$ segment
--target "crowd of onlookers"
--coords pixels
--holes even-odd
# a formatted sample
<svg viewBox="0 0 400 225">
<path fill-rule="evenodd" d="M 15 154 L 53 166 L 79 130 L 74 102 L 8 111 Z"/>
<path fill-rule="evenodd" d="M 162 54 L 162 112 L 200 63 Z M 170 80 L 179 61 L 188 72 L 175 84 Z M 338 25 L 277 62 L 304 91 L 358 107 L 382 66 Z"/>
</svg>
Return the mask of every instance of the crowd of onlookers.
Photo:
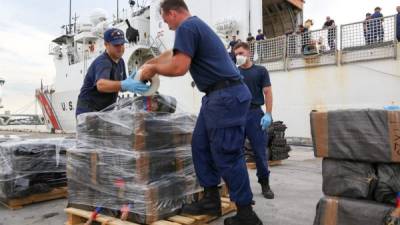
<svg viewBox="0 0 400 225">
<path fill-rule="evenodd" d="M 293 41 L 289 41 L 289 47 L 288 51 L 296 55 L 296 37 L 291 34 L 296 34 L 299 39 L 297 39 L 301 46 L 299 51 L 305 55 L 318 53 L 322 51 L 331 51 L 336 50 L 337 44 L 337 31 L 335 21 L 329 16 L 327 16 L 322 28 L 327 30 L 327 41 L 329 48 L 324 44 L 324 40 L 322 36 L 317 40 L 312 40 L 310 32 L 314 22 L 310 19 L 306 20 L 304 24 L 299 25 L 295 31 L 286 33 Z M 384 20 L 381 7 L 376 7 L 373 14 L 367 12 L 363 25 L 363 35 L 365 40 L 365 44 L 369 45 L 383 42 L 385 33 L 383 24 Z M 248 33 L 246 41 L 250 44 L 267 39 L 265 35 L 260 28 L 255 38 L 252 33 Z M 229 44 L 228 44 L 227 48 L 230 53 L 232 60 L 236 61 L 233 53 L 231 53 L 234 46 L 242 41 L 234 34 L 230 39 L 228 35 L 226 38 Z M 396 33 L 397 41 L 400 41 L 400 5 L 396 8 L 398 13 L 396 16 Z"/>
</svg>

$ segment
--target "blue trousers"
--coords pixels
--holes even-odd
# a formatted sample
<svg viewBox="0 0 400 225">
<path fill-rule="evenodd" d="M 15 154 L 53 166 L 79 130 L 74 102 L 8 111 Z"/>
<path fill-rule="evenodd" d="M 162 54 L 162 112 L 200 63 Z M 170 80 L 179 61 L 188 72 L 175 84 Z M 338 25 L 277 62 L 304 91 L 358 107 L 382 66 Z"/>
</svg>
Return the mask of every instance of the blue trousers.
<svg viewBox="0 0 400 225">
<path fill-rule="evenodd" d="M 263 180 L 269 177 L 268 160 L 266 148 L 268 141 L 266 131 L 263 131 L 260 123 L 264 113 L 260 107 L 255 109 L 250 109 L 247 115 L 247 120 L 245 128 L 245 133 L 247 138 L 249 139 L 252 150 L 254 152 L 256 165 L 257 169 L 257 176 L 259 181 Z"/>
<path fill-rule="evenodd" d="M 248 111 L 251 98 L 251 95 L 246 85 L 243 84 L 215 91 L 203 97 L 202 101 L 202 105 L 193 134 L 192 143 L 192 152 L 194 165 L 197 177 L 202 187 L 211 187 L 219 185 L 222 177 L 229 188 L 230 197 L 238 206 L 250 205 L 253 197 L 250 186 L 249 178 L 246 166 L 243 147 L 245 138 L 245 131 L 246 115 Z"/>
</svg>

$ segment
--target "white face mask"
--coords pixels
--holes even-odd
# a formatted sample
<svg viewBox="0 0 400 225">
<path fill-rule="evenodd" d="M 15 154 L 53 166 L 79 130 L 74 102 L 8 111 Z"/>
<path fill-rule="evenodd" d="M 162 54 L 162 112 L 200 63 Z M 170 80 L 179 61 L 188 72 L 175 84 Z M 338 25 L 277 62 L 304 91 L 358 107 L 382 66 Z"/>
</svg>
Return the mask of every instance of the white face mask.
<svg viewBox="0 0 400 225">
<path fill-rule="evenodd" d="M 247 61 L 247 57 L 242 55 L 238 55 L 237 57 L 236 55 L 236 63 L 239 67 L 240 66 L 244 65 Z"/>
</svg>

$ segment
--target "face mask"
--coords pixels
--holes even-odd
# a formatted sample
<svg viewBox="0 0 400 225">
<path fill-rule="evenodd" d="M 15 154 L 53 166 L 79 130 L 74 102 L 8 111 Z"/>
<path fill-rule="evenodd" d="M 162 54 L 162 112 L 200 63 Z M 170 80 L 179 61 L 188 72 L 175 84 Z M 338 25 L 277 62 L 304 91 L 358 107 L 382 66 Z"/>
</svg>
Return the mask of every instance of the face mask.
<svg viewBox="0 0 400 225">
<path fill-rule="evenodd" d="M 247 57 L 242 55 L 238 55 L 237 57 L 236 55 L 236 63 L 239 67 L 240 66 L 244 65 L 247 61 Z"/>
</svg>

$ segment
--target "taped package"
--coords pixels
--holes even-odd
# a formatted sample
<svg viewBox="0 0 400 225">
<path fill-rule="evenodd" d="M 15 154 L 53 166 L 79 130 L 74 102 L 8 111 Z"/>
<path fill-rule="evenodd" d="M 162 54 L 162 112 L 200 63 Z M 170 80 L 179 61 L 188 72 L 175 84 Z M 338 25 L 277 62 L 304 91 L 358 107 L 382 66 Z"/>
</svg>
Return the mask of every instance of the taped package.
<svg viewBox="0 0 400 225">
<path fill-rule="evenodd" d="M 388 221 L 392 219 L 391 215 L 394 208 L 388 205 L 378 203 L 370 201 L 364 200 L 357 200 L 345 198 L 323 197 L 319 202 L 317 206 L 316 215 L 313 225 L 385 225 L 389 224 Z"/>
<path fill-rule="evenodd" d="M 103 214 L 120 215 L 122 209 L 128 209 L 129 214 L 128 220 L 138 223 L 148 224 L 172 215 L 178 211 L 184 204 L 193 200 L 193 194 L 200 191 L 196 178 L 192 161 L 191 144 L 191 137 L 196 121 L 196 117 L 189 113 L 174 109 L 169 104 L 174 101 L 160 101 L 156 103 L 159 107 L 147 108 L 148 104 L 141 104 L 147 101 L 153 101 L 152 97 L 127 99 L 114 105 L 105 111 L 83 114 L 78 117 L 77 146 L 68 152 L 68 163 L 67 167 L 69 202 L 70 206 L 88 210 L 100 207 L 104 209 Z M 165 97 L 161 99 L 169 99 Z"/>
<path fill-rule="evenodd" d="M 323 189 L 323 194 L 330 196 L 345 197 L 359 199 L 373 199 L 373 194 L 376 186 L 377 180 L 376 172 L 373 164 L 369 163 L 357 162 L 352 161 L 340 160 L 329 159 L 325 158 L 322 163 Z"/>
<path fill-rule="evenodd" d="M 320 157 L 370 162 L 391 163 L 400 163 L 400 111 L 393 111 L 366 109 L 364 110 L 343 110 L 324 112 L 311 112 L 310 116 L 312 136 L 315 156 Z"/>
<path fill-rule="evenodd" d="M 35 194 L 50 192 L 52 188 L 65 186 L 67 185 L 66 170 L 66 150 L 75 145 L 75 139 L 59 138 L 54 138 L 50 139 L 29 139 L 4 142 L 0 144 L 0 200 L 6 203 L 8 200 L 26 197 Z"/>
<path fill-rule="evenodd" d="M 377 187 L 375 191 L 375 199 L 379 202 L 385 203 L 393 205 L 396 205 L 396 197 L 399 192 L 400 194 L 400 164 L 379 164 L 377 168 L 378 182 Z"/>
</svg>

